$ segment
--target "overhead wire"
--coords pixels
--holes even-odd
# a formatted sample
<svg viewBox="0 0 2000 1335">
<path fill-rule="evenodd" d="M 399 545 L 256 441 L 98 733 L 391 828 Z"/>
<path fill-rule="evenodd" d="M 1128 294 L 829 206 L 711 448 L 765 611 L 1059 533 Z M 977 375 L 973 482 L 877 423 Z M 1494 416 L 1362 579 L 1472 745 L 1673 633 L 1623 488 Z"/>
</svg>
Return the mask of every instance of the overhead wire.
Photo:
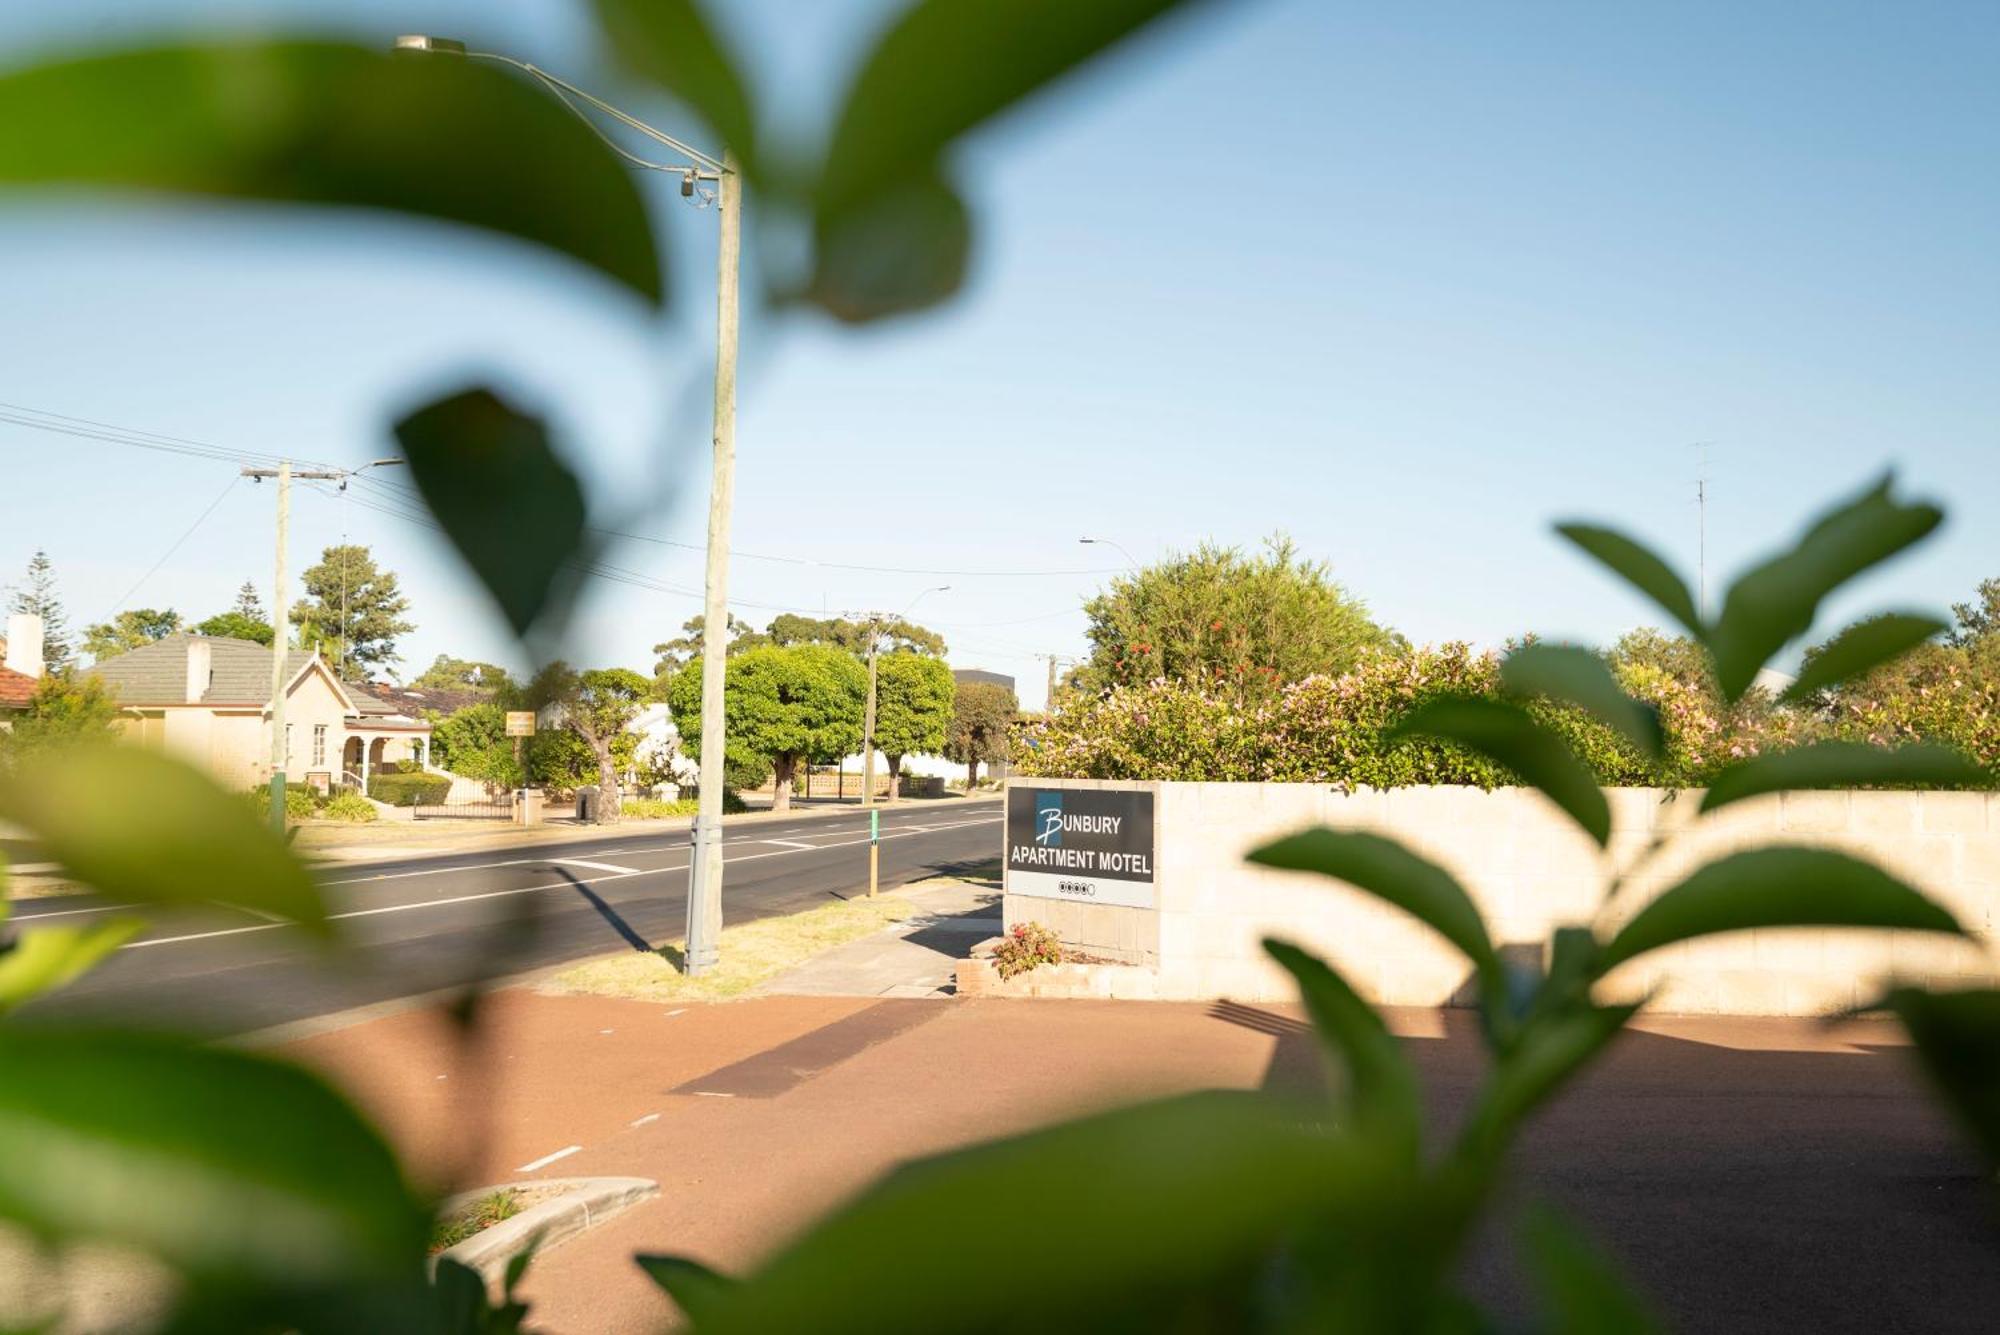
<svg viewBox="0 0 2000 1335">
<path fill-rule="evenodd" d="M 232 476 L 224 487 L 194 521 L 134 584 L 124 593 L 105 618 L 107 622 L 121 612 L 134 596 L 164 565 L 209 518 L 241 480 L 239 476 Z"/>
</svg>

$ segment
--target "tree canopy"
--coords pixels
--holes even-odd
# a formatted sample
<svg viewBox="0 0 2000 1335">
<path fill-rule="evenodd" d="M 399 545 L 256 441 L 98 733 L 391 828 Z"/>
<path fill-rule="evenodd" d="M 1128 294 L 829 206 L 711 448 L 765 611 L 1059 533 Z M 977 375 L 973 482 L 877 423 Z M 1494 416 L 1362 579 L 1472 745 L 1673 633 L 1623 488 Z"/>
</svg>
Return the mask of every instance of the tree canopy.
<svg viewBox="0 0 2000 1335">
<path fill-rule="evenodd" d="M 113 740 L 119 735 L 116 693 L 95 676 L 59 672 L 40 678 L 26 708 L 13 714 L 9 729 L 0 730 L 0 759 L 9 759 L 47 748 Z"/>
<path fill-rule="evenodd" d="M 439 654 L 427 669 L 410 683 L 417 689 L 470 691 L 491 695 L 507 692 L 514 683 L 505 669 L 493 664 Z"/>
<path fill-rule="evenodd" d="M 102 661 L 158 641 L 175 632 L 181 625 L 181 615 L 173 610 L 144 608 L 121 611 L 108 622 L 87 626 L 82 648 L 96 661 Z"/>
<path fill-rule="evenodd" d="M 681 636 L 653 645 L 653 651 L 657 658 L 655 666 L 656 677 L 663 681 L 690 663 L 699 661 L 702 653 L 704 616 L 698 615 L 683 623 Z M 731 655 L 769 642 L 769 637 L 755 630 L 750 625 L 731 614 L 727 621 L 728 642 L 724 651 Z"/>
<path fill-rule="evenodd" d="M 892 797 L 899 791 L 902 758 L 908 755 L 941 753 L 949 732 L 955 704 L 955 681 L 950 669 L 941 658 L 902 650 L 878 656 L 875 744 L 888 760 Z"/>
<path fill-rule="evenodd" d="M 725 678 L 726 754 L 734 761 L 738 755 L 768 759 L 776 779 L 775 810 L 789 809 L 792 781 L 800 761 L 845 756 L 860 746 L 866 685 L 865 670 L 852 654 L 825 644 L 799 644 L 788 646 L 766 645 L 744 651 L 729 660 Z M 701 728 L 702 671 L 698 661 L 674 676 L 668 688 L 668 701 L 687 754 L 699 758 L 704 740 Z"/>
<path fill-rule="evenodd" d="M 1113 581 L 1109 589 L 1085 604 L 1092 655 L 1072 677 L 1078 688 L 1097 691 L 1164 678 L 1197 684 L 1239 702 L 1270 698 L 1286 684 L 1309 676 L 1345 672 L 1370 650 L 1394 647 L 1401 639 L 1371 619 L 1364 604 L 1332 579 L 1329 566 L 1301 558 L 1289 538 L 1273 537 L 1258 555 L 1209 544 Z"/>
<path fill-rule="evenodd" d="M 320 562 L 303 572 L 306 597 L 291 610 L 290 621 L 300 628 L 299 647 L 317 649 L 343 677 L 402 661 L 396 651 L 396 638 L 415 629 L 414 624 L 402 618 L 410 606 L 394 573 L 377 567 L 368 547 L 361 545 L 337 545 L 325 548 Z"/>
<path fill-rule="evenodd" d="M 242 639 L 269 646 L 275 638 L 274 630 L 253 583 L 247 580 L 239 587 L 235 602 L 229 610 L 208 617 L 193 627 L 198 634 Z"/>
<path fill-rule="evenodd" d="M 943 751 L 944 757 L 968 766 L 968 788 L 977 784 L 979 765 L 1008 759 L 1008 730 L 1019 714 L 1019 704 L 1014 692 L 996 682 L 960 682 L 955 683 L 953 711 Z"/>
</svg>

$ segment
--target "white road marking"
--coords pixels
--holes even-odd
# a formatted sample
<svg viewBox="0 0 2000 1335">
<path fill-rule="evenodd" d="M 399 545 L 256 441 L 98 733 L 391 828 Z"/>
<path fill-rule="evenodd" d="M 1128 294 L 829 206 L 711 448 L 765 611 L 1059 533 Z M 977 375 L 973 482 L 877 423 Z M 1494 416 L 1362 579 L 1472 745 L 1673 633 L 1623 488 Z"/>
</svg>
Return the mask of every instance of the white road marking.
<svg viewBox="0 0 2000 1335">
<path fill-rule="evenodd" d="M 571 865 L 593 870 L 628 875 L 640 874 L 641 869 L 574 858 L 547 859 L 553 865 Z"/>
<path fill-rule="evenodd" d="M 701 1097 L 708 1097 L 731 1098 L 736 1097 L 733 1093 L 721 1091 L 694 1091 L 695 1095 Z"/>
<path fill-rule="evenodd" d="M 658 1120 L 661 1115 L 656 1112 L 644 1115 L 631 1121 L 628 1125 L 634 1128 L 648 1124 Z"/>
<path fill-rule="evenodd" d="M 776 845 L 797 850 L 812 850 L 822 846 L 800 841 L 771 838 L 767 838 L 758 842 Z"/>
<path fill-rule="evenodd" d="M 523 1173 L 536 1171 L 580 1151 L 582 1147 L 578 1145 L 571 1145 L 565 1148 L 539 1158 L 519 1167 L 514 1172 Z"/>
<path fill-rule="evenodd" d="M 687 870 L 686 863 L 640 871 L 624 871 L 591 878 L 573 879 L 494 891 L 354 910 L 328 915 L 329 921 L 334 921 L 455 905 L 629 877 L 656 875 Z M 129 942 L 120 949 L 126 950 L 273 930 L 290 924 L 281 921 Z M 812 845 L 807 848 L 748 854 L 725 860 L 729 863 L 739 863 L 781 856 L 796 856 L 805 851 L 820 851 L 865 845 L 869 840 L 864 836 L 839 843 Z M 944 828 L 960 828 L 967 825 L 998 824 L 1001 818 L 968 821 Z M 898 830 L 883 834 L 882 841 L 908 836 L 909 832 Z M 474 868 L 457 868 L 449 870 L 470 870 Z"/>
<path fill-rule="evenodd" d="M 8 921 L 15 923 L 20 923 L 38 920 L 85 914 L 90 914 L 114 911 L 135 907 L 125 904 L 105 905 L 56 911 L 37 914 L 12 916 Z"/>
<path fill-rule="evenodd" d="M 672 1018 L 686 1013 L 686 1008 L 680 1008 L 666 1013 L 664 1018 Z"/>
</svg>

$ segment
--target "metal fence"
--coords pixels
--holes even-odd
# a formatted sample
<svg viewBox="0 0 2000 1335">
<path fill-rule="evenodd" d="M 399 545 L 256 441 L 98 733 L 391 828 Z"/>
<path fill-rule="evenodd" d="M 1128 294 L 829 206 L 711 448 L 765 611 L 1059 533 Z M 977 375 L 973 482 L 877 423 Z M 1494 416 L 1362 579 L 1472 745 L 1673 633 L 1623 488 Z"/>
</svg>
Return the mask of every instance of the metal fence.
<svg viewBox="0 0 2000 1335">
<path fill-rule="evenodd" d="M 413 809 L 414 819 L 444 819 L 513 820 L 515 796 L 510 792 L 504 792 L 483 801 L 466 803 L 418 804 Z"/>
</svg>

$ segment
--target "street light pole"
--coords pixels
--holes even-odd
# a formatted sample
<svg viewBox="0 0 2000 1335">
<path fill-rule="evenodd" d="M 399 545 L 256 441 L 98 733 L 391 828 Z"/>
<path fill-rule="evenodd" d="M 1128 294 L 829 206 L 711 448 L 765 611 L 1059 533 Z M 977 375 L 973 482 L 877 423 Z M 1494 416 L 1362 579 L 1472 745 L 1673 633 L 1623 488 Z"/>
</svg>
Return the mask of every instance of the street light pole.
<svg viewBox="0 0 2000 1335">
<path fill-rule="evenodd" d="M 1134 571 L 1139 570 L 1139 564 L 1126 549 L 1119 544 L 1111 540 L 1086 536 L 1079 538 L 1079 543 L 1085 545 L 1103 545 L 1111 547 L 1120 554 Z"/>
<path fill-rule="evenodd" d="M 735 156 L 728 150 L 717 160 L 537 66 L 497 53 L 468 50 L 461 41 L 414 33 L 396 38 L 396 50 L 495 61 L 525 73 L 593 129 L 630 166 L 679 176 L 683 198 L 707 200 L 698 183 L 714 182 L 718 217 L 718 306 L 711 492 L 708 521 L 703 623 L 702 754 L 688 893 L 685 969 L 692 977 L 716 963 L 723 877 L 721 817 L 726 739 L 724 668 L 726 664 L 728 543 L 733 496 L 742 180 Z M 616 144 L 584 113 L 579 102 L 687 158 L 686 162 L 666 163 L 641 158 Z"/>
<path fill-rule="evenodd" d="M 703 621 L 702 732 L 698 800 L 687 907 L 686 972 L 693 977 L 715 964 L 721 921 L 723 858 L 721 824 L 725 750 L 725 679 L 728 623 L 727 576 L 735 458 L 736 371 L 739 323 L 740 181 L 733 155 L 726 151 L 717 187 L 718 218 L 717 335 L 711 492 L 708 522 Z"/>
</svg>

